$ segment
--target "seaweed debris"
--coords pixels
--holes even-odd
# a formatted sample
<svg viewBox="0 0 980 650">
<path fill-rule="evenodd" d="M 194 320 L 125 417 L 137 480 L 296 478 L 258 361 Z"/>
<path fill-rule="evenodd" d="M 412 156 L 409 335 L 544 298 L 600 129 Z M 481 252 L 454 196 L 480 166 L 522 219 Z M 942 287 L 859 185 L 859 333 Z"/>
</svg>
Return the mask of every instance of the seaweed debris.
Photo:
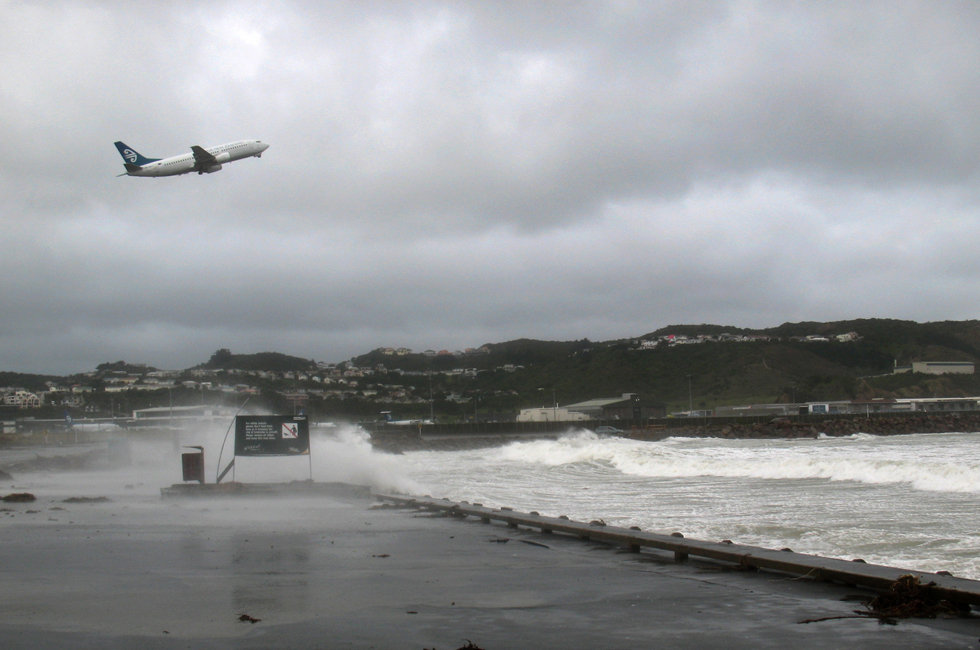
<svg viewBox="0 0 980 650">
<path fill-rule="evenodd" d="M 922 583 L 918 577 L 911 575 L 903 575 L 893 582 L 888 591 L 881 593 L 868 602 L 868 612 L 857 612 L 864 615 L 877 618 L 882 622 L 886 622 L 890 619 L 907 618 L 935 618 L 939 616 L 962 617 L 971 615 L 969 604 L 953 602 L 944 597 L 942 591 L 938 589 L 935 582 Z"/>
<path fill-rule="evenodd" d="M 849 618 L 875 618 L 882 624 L 897 625 L 898 619 L 917 618 L 935 618 L 939 616 L 951 618 L 966 618 L 971 616 L 970 604 L 951 601 L 945 597 L 935 582 L 922 583 L 917 576 L 906 574 L 892 582 L 888 590 L 880 593 L 865 603 L 867 610 L 854 610 L 853 615 L 834 616 L 798 621 L 802 624 Z"/>
<path fill-rule="evenodd" d="M 21 503 L 28 502 L 32 502 L 36 500 L 35 494 L 27 493 L 13 493 L 2 497 L 2 502 L 17 502 Z"/>
</svg>

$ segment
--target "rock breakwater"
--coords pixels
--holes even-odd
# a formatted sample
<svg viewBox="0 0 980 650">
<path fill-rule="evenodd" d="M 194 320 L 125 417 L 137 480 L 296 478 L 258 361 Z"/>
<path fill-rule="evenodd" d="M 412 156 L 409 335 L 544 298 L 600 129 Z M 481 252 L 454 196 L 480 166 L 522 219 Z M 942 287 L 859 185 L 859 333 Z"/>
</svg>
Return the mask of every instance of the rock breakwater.
<svg viewBox="0 0 980 650">
<path fill-rule="evenodd" d="M 891 435 L 980 431 L 980 411 L 939 414 L 908 414 L 860 416 L 830 416 L 819 418 L 814 416 L 780 417 L 763 420 L 706 419 L 688 420 L 667 420 L 641 426 L 631 426 L 619 422 L 623 432 L 620 436 L 640 440 L 660 440 L 670 437 L 708 437 L 734 439 L 767 438 L 814 438 L 824 435 L 837 437 L 863 433 L 878 435 Z M 533 433 L 524 431 L 488 433 L 480 428 L 463 424 L 452 428 L 452 434 L 446 434 L 446 425 L 441 426 L 438 435 L 428 431 L 426 427 L 382 429 L 371 433 L 371 444 L 375 449 L 395 453 L 422 449 L 451 451 L 480 447 L 500 446 L 514 441 L 538 438 L 556 438 L 571 431 L 594 428 L 595 423 L 570 423 L 566 429 Z"/>
<path fill-rule="evenodd" d="M 651 439 L 660 439 L 671 436 L 731 438 L 814 438 L 822 434 L 829 436 L 845 436 L 861 433 L 877 435 L 898 435 L 918 433 L 942 433 L 966 431 L 980 431 L 980 412 L 942 414 L 918 414 L 868 417 L 852 416 L 800 421 L 792 418 L 776 418 L 763 422 L 714 422 L 704 420 L 693 426 L 683 426 L 657 430 L 654 436 L 637 435 L 632 437 Z"/>
</svg>

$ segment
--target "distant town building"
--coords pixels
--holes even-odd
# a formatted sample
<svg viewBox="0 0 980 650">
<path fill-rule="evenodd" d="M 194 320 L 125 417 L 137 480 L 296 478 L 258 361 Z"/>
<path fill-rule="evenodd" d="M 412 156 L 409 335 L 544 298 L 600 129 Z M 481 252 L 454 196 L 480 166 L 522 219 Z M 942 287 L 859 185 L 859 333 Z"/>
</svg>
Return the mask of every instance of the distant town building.
<svg viewBox="0 0 980 650">
<path fill-rule="evenodd" d="M 950 374 L 975 374 L 975 365 L 973 362 L 959 361 L 923 361 L 921 362 L 914 362 L 909 366 L 899 366 L 895 364 L 893 371 L 894 374 L 900 374 L 909 372 L 935 375 Z"/>
<path fill-rule="evenodd" d="M 568 407 L 547 407 L 524 409 L 521 410 L 517 418 L 517 422 L 553 422 L 576 421 L 582 421 L 591 419 L 586 414 L 569 410 Z"/>
<path fill-rule="evenodd" d="M 41 398 L 35 393 L 23 390 L 16 390 L 3 396 L 3 404 L 7 406 L 15 406 L 22 409 L 31 408 L 39 408 L 41 404 Z"/>
<path fill-rule="evenodd" d="M 568 404 L 567 408 L 584 413 L 592 419 L 601 420 L 633 420 L 665 417 L 665 410 L 662 404 L 651 404 L 643 402 L 636 393 L 623 393 L 620 397 L 597 398 L 574 404 Z"/>
<path fill-rule="evenodd" d="M 912 362 L 912 372 L 916 373 L 931 374 L 974 374 L 976 365 L 972 362 L 944 361 L 928 361 L 924 362 Z"/>
</svg>

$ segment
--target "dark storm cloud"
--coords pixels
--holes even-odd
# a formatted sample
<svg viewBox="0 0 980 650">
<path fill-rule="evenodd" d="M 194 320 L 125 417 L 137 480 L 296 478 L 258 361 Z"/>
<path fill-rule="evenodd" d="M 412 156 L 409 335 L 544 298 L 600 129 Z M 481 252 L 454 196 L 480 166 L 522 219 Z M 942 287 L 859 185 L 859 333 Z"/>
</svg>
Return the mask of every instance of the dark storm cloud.
<svg viewBox="0 0 980 650">
<path fill-rule="evenodd" d="M 2 137 L 0 176 L 5 230 L 0 261 L 7 287 L 0 298 L 0 369 L 68 372 L 118 358 L 176 368 L 204 360 L 219 346 L 243 352 L 272 349 L 328 361 L 384 345 L 453 349 L 519 337 L 607 339 L 641 334 L 672 322 L 704 322 L 763 327 L 786 321 L 882 316 L 923 320 L 975 318 L 977 212 L 980 9 L 973 3 L 456 3 L 9 3 L 0 35 Z M 260 138 L 273 145 L 262 159 L 237 162 L 218 174 L 160 179 L 114 178 L 123 168 L 111 142 L 120 138 L 146 155 L 163 156 L 241 138 Z"/>
</svg>

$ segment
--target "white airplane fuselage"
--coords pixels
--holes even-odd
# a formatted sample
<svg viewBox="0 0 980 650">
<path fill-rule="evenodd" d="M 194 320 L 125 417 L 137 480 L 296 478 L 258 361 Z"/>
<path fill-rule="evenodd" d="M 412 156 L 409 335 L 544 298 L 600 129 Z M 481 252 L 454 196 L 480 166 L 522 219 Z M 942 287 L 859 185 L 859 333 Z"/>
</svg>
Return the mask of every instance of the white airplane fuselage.
<svg viewBox="0 0 980 650">
<path fill-rule="evenodd" d="M 124 175 L 157 177 L 179 175 L 194 172 L 201 174 L 219 171 L 223 164 L 250 157 L 259 157 L 270 146 L 259 140 L 242 140 L 205 148 L 196 146 L 188 153 L 161 159 L 146 159 L 133 149 L 120 142 L 115 144 L 125 162 L 126 171 Z"/>
</svg>

